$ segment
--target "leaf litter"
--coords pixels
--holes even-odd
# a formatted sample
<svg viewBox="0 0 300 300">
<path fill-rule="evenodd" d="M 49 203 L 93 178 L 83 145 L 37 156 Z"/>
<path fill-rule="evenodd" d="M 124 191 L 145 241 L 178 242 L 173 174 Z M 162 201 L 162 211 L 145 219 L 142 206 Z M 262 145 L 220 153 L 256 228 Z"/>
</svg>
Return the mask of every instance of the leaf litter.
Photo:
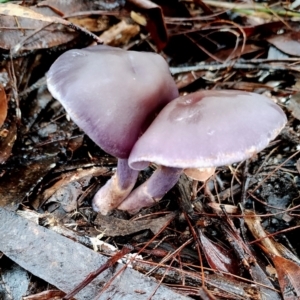
<svg viewBox="0 0 300 300">
<path fill-rule="evenodd" d="M 147 0 L 115 1 L 76 1 L 48 0 L 30 3 L 25 6 L 10 3 L 0 4 L 0 45 L 1 57 L 0 80 L 0 250 L 3 254 L 0 260 L 1 273 L 0 295 L 9 299 L 22 296 L 26 299 L 48 299 L 61 298 L 94 271 L 108 262 L 107 256 L 116 256 L 117 250 L 130 243 L 138 257 L 126 259 L 131 268 L 115 262 L 74 297 L 78 299 L 134 298 L 139 299 L 206 298 L 217 299 L 296 299 L 300 296 L 299 283 L 299 158 L 299 50 L 299 5 L 293 0 L 289 6 L 283 2 L 258 4 L 245 1 L 151 1 Z M 52 62 L 64 51 L 102 42 L 129 50 L 158 52 L 166 58 L 181 94 L 204 89 L 236 89 L 264 94 L 283 107 L 288 117 L 288 124 L 279 137 L 247 163 L 220 167 L 212 178 L 203 183 L 184 178 L 154 207 L 143 210 L 134 218 L 119 210 L 108 216 L 100 216 L 93 212 L 90 201 L 98 188 L 104 184 L 115 171 L 116 160 L 106 154 L 89 140 L 77 126 L 69 120 L 60 104 L 52 98 L 45 87 L 44 77 Z M 147 179 L 153 171 L 152 166 L 139 174 L 139 184 Z"/>
</svg>

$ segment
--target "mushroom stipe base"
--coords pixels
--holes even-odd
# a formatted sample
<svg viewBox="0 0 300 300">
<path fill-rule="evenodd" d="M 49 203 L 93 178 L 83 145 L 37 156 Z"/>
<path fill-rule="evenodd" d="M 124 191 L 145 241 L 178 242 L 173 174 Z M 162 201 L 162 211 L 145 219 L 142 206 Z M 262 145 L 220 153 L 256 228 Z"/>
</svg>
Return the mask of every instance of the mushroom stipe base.
<svg viewBox="0 0 300 300">
<path fill-rule="evenodd" d="M 118 207 L 121 202 L 129 195 L 133 188 L 137 180 L 138 175 L 139 171 L 131 169 L 128 165 L 128 159 L 118 159 L 117 169 L 116 172 L 96 194 L 94 197 L 92 205 L 94 210 L 99 212 L 104 215 L 105 215 L 110 211 Z"/>
<path fill-rule="evenodd" d="M 141 185 L 132 192 L 120 205 L 118 209 L 127 211 L 132 214 L 136 213 L 142 208 L 153 206 L 156 203 L 163 198 L 163 196 L 178 182 L 179 178 L 182 173 L 183 169 L 161 166 L 159 166 L 148 180 Z"/>
</svg>

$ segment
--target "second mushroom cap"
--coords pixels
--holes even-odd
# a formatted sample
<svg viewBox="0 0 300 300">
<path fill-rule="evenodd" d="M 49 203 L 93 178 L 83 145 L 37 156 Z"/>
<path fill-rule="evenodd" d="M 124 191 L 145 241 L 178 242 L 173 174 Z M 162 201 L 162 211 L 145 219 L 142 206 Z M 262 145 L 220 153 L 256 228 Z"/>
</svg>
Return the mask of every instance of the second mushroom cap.
<svg viewBox="0 0 300 300">
<path fill-rule="evenodd" d="M 160 113 L 148 129 L 136 143 L 129 157 L 129 164 L 133 169 L 142 170 L 151 162 L 165 166 L 179 168 L 204 168 L 229 164 L 247 159 L 267 146 L 270 140 L 274 139 L 286 123 L 286 116 L 280 107 L 267 97 L 257 94 L 246 92 L 229 90 L 225 91 L 201 91 L 180 97 L 168 104 Z"/>
<path fill-rule="evenodd" d="M 178 91 L 175 83 L 169 71 L 168 65 L 160 55 L 148 52 L 126 51 L 122 49 L 101 45 L 80 49 L 75 49 L 67 51 L 58 58 L 51 67 L 47 75 L 47 84 L 52 95 L 61 102 L 73 121 L 97 144 L 106 152 L 119 158 L 127 158 L 133 146 L 140 134 L 144 131 L 164 105 L 178 96 Z"/>
</svg>

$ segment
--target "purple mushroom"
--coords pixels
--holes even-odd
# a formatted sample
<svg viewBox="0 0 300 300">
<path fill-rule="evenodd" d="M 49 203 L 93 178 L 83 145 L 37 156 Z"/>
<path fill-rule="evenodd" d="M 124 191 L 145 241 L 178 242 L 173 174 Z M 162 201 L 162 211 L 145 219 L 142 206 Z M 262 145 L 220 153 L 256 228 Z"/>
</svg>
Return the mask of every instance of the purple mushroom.
<svg viewBox="0 0 300 300">
<path fill-rule="evenodd" d="M 136 143 L 133 148 L 129 157 L 129 166 L 134 169 L 141 170 L 148 166 L 150 162 L 157 164 L 158 168 L 148 180 L 132 192 L 121 204 L 118 208 L 133 213 L 144 207 L 151 206 L 160 200 L 176 183 L 184 169 L 203 168 L 211 168 L 245 160 L 266 147 L 270 141 L 276 137 L 284 126 L 287 120 L 283 110 L 271 100 L 264 96 L 252 93 L 232 90 L 224 91 L 211 90 L 213 91 L 201 91 L 180 97 L 167 104 L 146 131 Z"/>
<path fill-rule="evenodd" d="M 131 191 L 137 179 L 138 171 L 129 168 L 127 160 L 133 146 L 139 137 L 144 132 L 160 110 L 170 101 L 178 96 L 178 91 L 169 71 L 167 64 L 161 56 L 152 53 L 128 51 L 103 45 L 99 45 L 83 49 L 67 51 L 57 59 L 51 67 L 47 75 L 47 85 L 53 97 L 59 100 L 73 121 L 98 145 L 106 152 L 118 158 L 117 170 L 114 176 L 98 191 L 93 200 L 94 209 L 104 214 L 118 206 Z"/>
</svg>

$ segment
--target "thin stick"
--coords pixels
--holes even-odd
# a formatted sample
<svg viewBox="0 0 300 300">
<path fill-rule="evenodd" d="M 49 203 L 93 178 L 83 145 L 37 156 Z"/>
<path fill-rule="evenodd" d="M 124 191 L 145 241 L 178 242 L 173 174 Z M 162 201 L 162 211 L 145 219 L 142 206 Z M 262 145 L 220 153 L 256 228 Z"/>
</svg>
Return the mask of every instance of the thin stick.
<svg viewBox="0 0 300 300">
<path fill-rule="evenodd" d="M 77 286 L 69 293 L 65 296 L 64 295 L 63 300 L 69 300 L 72 298 L 80 291 L 86 286 L 94 279 L 100 274 L 107 269 L 111 267 L 120 259 L 124 256 L 129 253 L 133 250 L 133 247 L 129 245 L 125 245 L 122 249 L 122 250 L 118 252 L 112 257 L 108 259 L 106 263 L 101 266 L 96 270 L 92 272 Z"/>
</svg>

